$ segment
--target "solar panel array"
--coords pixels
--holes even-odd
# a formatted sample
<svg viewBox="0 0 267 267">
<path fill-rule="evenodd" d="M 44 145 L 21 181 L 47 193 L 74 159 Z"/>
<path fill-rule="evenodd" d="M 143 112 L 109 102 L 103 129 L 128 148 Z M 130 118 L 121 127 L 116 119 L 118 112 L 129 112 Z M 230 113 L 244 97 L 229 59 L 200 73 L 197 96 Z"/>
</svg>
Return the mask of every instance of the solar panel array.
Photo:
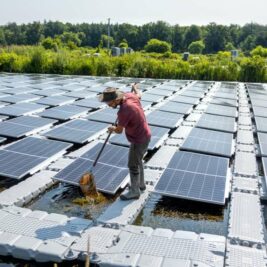
<svg viewBox="0 0 267 267">
<path fill-rule="evenodd" d="M 99 159 L 98 164 L 94 167 L 93 171 L 97 188 L 99 191 L 111 194 L 115 194 L 116 192 L 125 181 L 128 173 L 127 163 L 128 157 L 128 149 L 124 147 L 115 146 L 110 144 L 107 144 L 105 149 L 104 149 L 103 153 Z M 85 153 L 68 166 L 58 173 L 56 174 L 55 179 L 58 180 L 63 181 L 70 184 L 79 185 L 79 181 L 83 174 L 91 170 L 94 161 L 100 149 L 103 144 L 99 142 L 98 144 Z"/>
<path fill-rule="evenodd" d="M 160 178 L 155 188 L 155 192 L 168 196 L 177 197 L 204 202 L 207 202 L 221 205 L 225 203 L 225 196 L 227 172 L 229 160 L 225 158 L 213 156 L 203 155 L 195 153 L 178 151 L 175 154 Z"/>
<path fill-rule="evenodd" d="M 29 116 L 20 116 L 22 117 L 18 117 L 6 121 L 0 122 L 0 135 L 8 137 L 19 138 L 23 136 L 28 135 L 49 127 L 56 123 L 56 120 L 55 120 L 44 118 Z"/>
<path fill-rule="evenodd" d="M 49 164 L 53 160 L 54 160 L 63 154 L 71 145 L 71 144 L 61 142 L 57 141 L 47 140 L 31 137 L 27 137 L 0 150 L 0 175 L 3 176 L 16 179 L 20 179 L 27 175 L 40 169 L 44 166 Z"/>
<path fill-rule="evenodd" d="M 47 137 L 59 140 L 75 143 L 82 144 L 91 140 L 93 140 L 107 129 L 107 124 L 79 119 L 76 119 L 61 125 L 58 127 L 52 129 L 44 134 Z"/>
<path fill-rule="evenodd" d="M 181 150 L 186 150 L 198 152 L 201 152 L 209 154 L 219 155 L 228 157 L 232 157 L 231 156 L 233 152 L 233 134 L 229 133 L 222 132 L 198 128 L 194 128 L 184 142 L 181 147 Z"/>
</svg>

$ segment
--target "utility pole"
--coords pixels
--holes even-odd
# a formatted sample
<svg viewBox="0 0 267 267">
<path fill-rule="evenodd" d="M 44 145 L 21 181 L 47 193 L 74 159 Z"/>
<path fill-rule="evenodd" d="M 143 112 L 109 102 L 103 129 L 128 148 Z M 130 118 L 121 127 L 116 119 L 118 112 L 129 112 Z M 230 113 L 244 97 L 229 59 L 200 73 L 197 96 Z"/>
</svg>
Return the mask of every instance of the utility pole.
<svg viewBox="0 0 267 267">
<path fill-rule="evenodd" d="M 107 46 L 108 44 L 108 49 L 110 49 L 110 18 L 108 18 L 108 43 Z"/>
</svg>

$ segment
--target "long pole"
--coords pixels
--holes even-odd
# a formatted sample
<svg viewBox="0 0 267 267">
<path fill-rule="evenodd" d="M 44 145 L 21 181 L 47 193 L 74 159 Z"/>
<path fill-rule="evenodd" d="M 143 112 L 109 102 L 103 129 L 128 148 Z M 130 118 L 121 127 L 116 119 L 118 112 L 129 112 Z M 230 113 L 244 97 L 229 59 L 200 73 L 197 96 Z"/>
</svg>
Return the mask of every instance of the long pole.
<svg viewBox="0 0 267 267">
<path fill-rule="evenodd" d="M 108 18 L 108 43 L 107 46 L 108 44 L 108 49 L 110 49 L 110 18 Z"/>
</svg>

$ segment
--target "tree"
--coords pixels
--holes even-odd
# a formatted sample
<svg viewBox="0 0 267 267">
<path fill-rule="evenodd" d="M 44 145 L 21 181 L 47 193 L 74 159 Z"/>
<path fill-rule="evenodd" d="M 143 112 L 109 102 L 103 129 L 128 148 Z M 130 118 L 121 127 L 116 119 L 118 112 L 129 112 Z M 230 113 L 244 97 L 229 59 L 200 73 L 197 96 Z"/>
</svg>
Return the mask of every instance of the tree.
<svg viewBox="0 0 267 267">
<path fill-rule="evenodd" d="M 254 35 L 249 35 L 242 43 L 241 41 L 240 47 L 241 47 L 243 51 L 250 51 L 254 48 L 256 47 L 255 39 L 256 39 Z"/>
<path fill-rule="evenodd" d="M 267 48 L 265 48 L 261 46 L 258 46 L 249 53 L 253 56 L 267 57 Z"/>
<path fill-rule="evenodd" d="M 146 52 L 150 52 L 163 53 L 171 51 L 171 44 L 167 43 L 167 42 L 156 39 L 150 39 L 147 44 L 144 48 Z"/>
<path fill-rule="evenodd" d="M 226 52 L 227 51 L 235 50 L 236 49 L 232 43 L 231 42 L 227 42 L 229 43 L 226 43 L 225 48 Z"/>
<path fill-rule="evenodd" d="M 191 26 L 186 30 L 184 40 L 184 47 L 188 47 L 192 42 L 197 41 L 201 39 L 201 31 L 200 27 L 196 26 L 197 25 L 193 25 Z"/>
<path fill-rule="evenodd" d="M 113 37 L 110 36 L 110 38 L 108 35 L 102 34 L 101 37 L 99 45 L 101 47 L 106 47 L 107 49 L 108 45 L 108 40 L 109 42 L 110 47 L 114 45 L 115 42 L 114 41 Z"/>
<path fill-rule="evenodd" d="M 207 27 L 207 32 L 204 41 L 206 49 L 205 49 L 207 53 L 215 53 L 219 51 L 223 51 L 225 48 L 226 43 L 229 41 L 229 34 L 226 26 L 220 25 L 215 24 L 217 23 L 210 23 Z"/>
<path fill-rule="evenodd" d="M 205 49 L 205 45 L 204 45 L 203 41 L 194 41 L 196 42 L 192 42 L 188 47 L 189 52 L 193 54 L 202 54 L 203 50 Z"/>
<path fill-rule="evenodd" d="M 124 39 L 120 42 L 119 47 L 122 48 L 128 48 L 128 43 L 126 39 Z"/>
<path fill-rule="evenodd" d="M 41 43 L 42 46 L 46 49 L 52 49 L 56 51 L 58 48 L 58 44 L 59 46 L 58 42 L 54 39 L 50 37 L 48 37 L 44 39 Z"/>
<path fill-rule="evenodd" d="M 172 45 L 174 53 L 175 52 L 179 52 L 181 51 L 183 47 L 184 37 L 184 32 L 183 28 L 178 25 L 175 25 L 173 28 L 172 41 Z"/>
<path fill-rule="evenodd" d="M 62 43 L 67 45 L 72 46 L 74 44 L 76 46 L 80 46 L 81 42 L 80 38 L 79 37 L 79 33 L 68 32 L 64 32 L 64 33 L 58 36 Z"/>
<path fill-rule="evenodd" d="M 41 39 L 43 30 L 42 24 L 39 22 L 33 22 L 32 24 L 28 24 L 28 26 L 26 32 L 27 43 L 31 45 L 35 45 L 38 44 Z"/>
<path fill-rule="evenodd" d="M 267 47 L 267 31 L 263 32 L 261 32 L 261 33 L 257 35 L 255 42 L 256 45 L 259 46 Z"/>
<path fill-rule="evenodd" d="M 2 44 L 2 46 L 6 45 L 6 41 L 5 36 L 3 29 L 0 28 L 0 47 Z"/>
</svg>

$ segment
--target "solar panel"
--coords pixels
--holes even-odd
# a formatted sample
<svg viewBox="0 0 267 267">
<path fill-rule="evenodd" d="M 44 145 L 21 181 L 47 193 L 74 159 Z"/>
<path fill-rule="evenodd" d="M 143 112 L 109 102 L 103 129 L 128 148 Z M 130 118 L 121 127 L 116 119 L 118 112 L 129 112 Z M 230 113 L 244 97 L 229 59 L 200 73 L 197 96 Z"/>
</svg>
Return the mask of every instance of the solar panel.
<svg viewBox="0 0 267 267">
<path fill-rule="evenodd" d="M 80 116 L 84 115 L 89 111 L 87 108 L 75 106 L 76 105 L 62 105 L 64 106 L 60 106 L 48 109 L 40 113 L 38 113 L 38 115 L 43 117 L 61 120 L 65 121 L 66 120 L 76 118 Z"/>
<path fill-rule="evenodd" d="M 154 110 L 156 111 L 153 111 L 147 115 L 147 122 L 151 125 L 168 128 L 174 128 L 176 127 L 182 122 L 184 114 L 172 113 L 170 113 L 162 111 L 160 111 Z"/>
<path fill-rule="evenodd" d="M 105 192 L 111 194 L 115 194 L 118 189 L 125 183 L 128 172 L 127 166 L 128 156 L 128 148 L 116 146 L 109 144 L 107 144 L 98 162 L 93 171 L 97 188 L 100 191 Z M 71 164 L 65 168 L 57 174 L 56 173 L 55 179 L 68 183 L 73 184 L 78 186 L 80 179 L 84 173 L 89 171 L 100 149 L 103 144 L 99 143 L 92 148 Z"/>
<path fill-rule="evenodd" d="M 222 205 L 225 203 L 225 198 L 227 175 L 229 160 L 225 158 L 182 151 L 178 151 L 174 155 L 167 167 L 160 178 L 153 192 L 172 197 L 188 199 L 203 202 L 205 202 Z"/>
<path fill-rule="evenodd" d="M 58 89 L 48 89 L 44 90 L 40 90 L 33 92 L 33 94 L 43 96 L 51 96 L 62 95 L 66 93 L 66 91 Z"/>
<path fill-rule="evenodd" d="M 75 98 L 59 95 L 60 96 L 56 96 L 44 97 L 36 101 L 35 102 L 39 104 L 47 105 L 52 106 L 58 106 L 62 105 L 69 104 L 75 101 Z"/>
<path fill-rule="evenodd" d="M 19 117 L 2 122 L 0 122 L 0 135 L 10 137 L 17 138 L 34 133 L 35 133 L 49 127 L 55 123 L 57 121 L 53 120 L 44 118 L 27 116 L 21 116 L 23 117 Z"/>
<path fill-rule="evenodd" d="M 32 87 L 41 90 L 39 91 L 54 90 L 58 89 L 62 86 L 56 85 L 52 83 L 44 82 L 46 83 L 41 84 L 43 83 L 37 84 L 33 84 Z"/>
<path fill-rule="evenodd" d="M 161 101 L 161 99 L 162 101 L 164 97 L 163 96 L 151 94 L 147 92 L 146 92 L 142 94 L 141 98 L 142 100 L 151 102 L 156 103 Z"/>
<path fill-rule="evenodd" d="M 27 137 L 0 150 L 0 175 L 11 178 L 19 179 L 30 173 L 33 173 L 39 170 L 63 154 L 71 145 L 71 144 L 55 141 L 31 137 Z"/>
<path fill-rule="evenodd" d="M 211 104 L 209 104 L 205 112 L 205 113 L 217 115 L 231 117 L 237 117 L 238 113 L 237 114 L 237 109 L 233 107 L 227 106 L 222 106 Z"/>
<path fill-rule="evenodd" d="M 263 117 L 267 118 L 267 108 L 262 107 L 258 107 L 254 106 L 253 108 L 254 116 Z"/>
<path fill-rule="evenodd" d="M 18 95 L 12 95 L 6 96 L 1 98 L 1 101 L 11 103 L 20 103 L 33 101 L 38 99 L 41 97 L 31 94 L 20 94 Z"/>
<path fill-rule="evenodd" d="M 166 90 L 164 89 L 153 88 L 149 90 L 150 95 L 151 94 L 163 96 L 166 97 L 164 96 L 169 96 L 173 94 L 173 91 Z"/>
<path fill-rule="evenodd" d="M 263 132 L 267 133 L 267 118 L 259 117 L 255 117 L 256 127 L 258 132 Z"/>
<path fill-rule="evenodd" d="M 94 92 L 89 91 L 85 90 L 81 90 L 83 91 L 77 91 L 64 93 L 65 96 L 77 98 L 91 98 L 96 96 L 96 93 Z"/>
<path fill-rule="evenodd" d="M 149 108 L 150 106 L 151 108 L 151 106 L 153 103 L 154 102 L 146 101 L 141 100 L 141 104 L 143 109 L 145 110 Z"/>
<path fill-rule="evenodd" d="M 261 156 L 263 156 L 267 157 L 267 133 L 260 133 L 259 131 L 258 136 L 259 143 L 261 154 Z"/>
<path fill-rule="evenodd" d="M 90 108 L 96 109 L 105 107 L 106 105 L 105 103 L 101 102 L 96 98 L 95 97 L 93 98 L 88 98 L 80 100 L 74 102 L 73 105 L 74 105 Z"/>
<path fill-rule="evenodd" d="M 236 93 L 232 94 L 221 92 L 216 92 L 214 96 L 216 99 L 217 97 L 221 98 L 234 100 L 238 100 L 237 99 Z"/>
<path fill-rule="evenodd" d="M 196 126 L 200 128 L 204 128 L 209 129 L 232 133 L 236 132 L 236 128 L 235 119 L 231 117 L 226 117 L 214 115 L 207 114 L 203 114 L 198 122 Z"/>
<path fill-rule="evenodd" d="M 78 119 L 71 121 L 61 125 L 45 133 L 44 135 L 51 138 L 59 140 L 66 141 L 74 143 L 82 144 L 88 141 L 91 141 L 97 138 L 100 134 L 105 132 L 107 128 L 108 125 L 103 123 L 84 120 Z"/>
<path fill-rule="evenodd" d="M 199 103 L 199 98 L 189 97 L 188 96 L 176 95 L 175 97 L 170 99 L 170 101 L 176 102 L 189 104 L 196 105 Z"/>
<path fill-rule="evenodd" d="M 267 107 L 267 99 L 265 100 L 251 99 L 252 106 L 255 107 L 253 106 L 258 107 Z"/>
<path fill-rule="evenodd" d="M 71 83 L 73 84 L 66 84 L 62 86 L 62 89 L 67 90 L 72 92 L 84 90 L 86 87 L 86 86 L 79 84 Z"/>
<path fill-rule="evenodd" d="M 184 114 L 188 114 L 190 113 L 192 109 L 192 105 L 190 104 L 181 103 L 173 102 L 170 101 L 165 103 L 157 109 L 167 112 L 177 113 Z"/>
<path fill-rule="evenodd" d="M 233 150 L 233 134 L 229 133 L 215 131 L 198 128 L 193 128 L 189 135 L 186 139 L 185 141 L 180 148 L 182 150 L 186 150 L 198 152 L 203 152 L 209 154 L 219 155 L 229 157 L 231 157 Z"/>
<path fill-rule="evenodd" d="M 183 92 L 179 95 L 193 97 L 198 98 L 202 98 L 204 95 L 205 94 L 201 91 L 187 90 Z"/>
<path fill-rule="evenodd" d="M 267 187 L 267 158 L 266 157 L 262 157 L 263 169 L 264 171 L 265 183 Z"/>
<path fill-rule="evenodd" d="M 87 115 L 87 119 L 95 121 L 110 123 L 114 123 L 117 117 L 117 115 L 118 109 L 113 109 L 107 108 L 93 113 L 88 116 Z"/>
<path fill-rule="evenodd" d="M 46 107 L 47 106 L 31 103 L 17 103 L 19 104 L 14 104 L 2 107 L 1 109 L 0 107 L 0 114 L 10 116 L 16 116 L 29 115 L 38 112 L 43 111 Z"/>
<path fill-rule="evenodd" d="M 152 150 L 159 147 L 166 138 L 167 140 L 169 129 L 160 127 L 152 126 L 150 126 L 151 132 L 151 140 L 148 147 L 148 150 Z M 116 134 L 110 138 L 110 143 L 115 144 L 121 145 L 129 147 L 130 144 L 129 143 L 125 135 L 126 134 Z"/>
<path fill-rule="evenodd" d="M 212 99 L 210 103 L 213 104 L 225 106 L 237 107 L 237 102 L 236 100 L 228 99 L 219 98 L 216 98 Z"/>
<path fill-rule="evenodd" d="M 32 93 L 37 91 L 39 90 L 30 87 L 24 86 L 19 86 L 15 88 L 7 88 L 2 91 L 3 92 L 10 94 L 18 95 L 21 94 Z"/>
</svg>

